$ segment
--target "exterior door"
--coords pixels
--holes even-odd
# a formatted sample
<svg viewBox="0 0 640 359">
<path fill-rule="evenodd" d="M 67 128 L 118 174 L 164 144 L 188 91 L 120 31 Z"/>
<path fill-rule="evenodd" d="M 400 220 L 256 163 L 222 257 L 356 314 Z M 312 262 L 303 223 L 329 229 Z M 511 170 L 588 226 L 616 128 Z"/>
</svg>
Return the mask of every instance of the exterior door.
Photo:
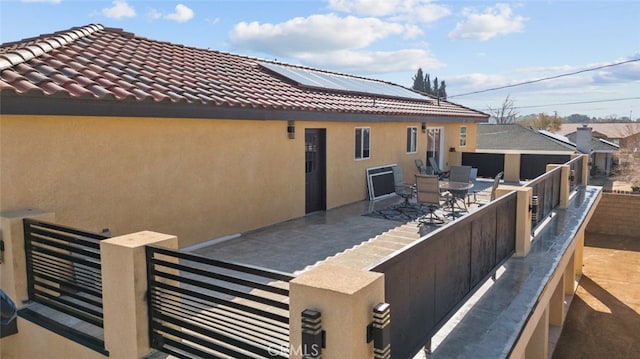
<svg viewBox="0 0 640 359">
<path fill-rule="evenodd" d="M 444 170 L 443 161 L 443 128 L 427 128 L 427 154 L 426 163 L 429 168 L 430 166 L 429 158 L 433 157 L 441 170 Z"/>
<path fill-rule="evenodd" d="M 305 129 L 305 155 L 306 207 L 305 212 L 309 213 L 326 210 L 326 129 Z"/>
</svg>

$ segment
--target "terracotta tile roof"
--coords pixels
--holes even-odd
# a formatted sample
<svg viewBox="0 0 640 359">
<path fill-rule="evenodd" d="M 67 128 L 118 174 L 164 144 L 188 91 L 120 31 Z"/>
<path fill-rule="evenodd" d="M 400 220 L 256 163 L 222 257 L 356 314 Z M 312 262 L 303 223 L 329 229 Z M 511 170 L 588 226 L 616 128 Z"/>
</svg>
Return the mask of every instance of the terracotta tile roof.
<svg viewBox="0 0 640 359">
<path fill-rule="evenodd" d="M 418 116 L 420 120 L 447 120 L 486 121 L 489 115 L 453 103 L 426 97 L 422 100 L 305 87 L 270 71 L 258 64 L 262 62 L 277 63 L 243 56 L 147 39 L 118 29 L 106 28 L 100 25 L 89 25 L 12 43 L 3 44 L 0 48 L 0 90 L 3 97 L 3 113 L 17 113 L 23 109 L 19 106 L 10 107 L 11 100 L 23 97 L 38 97 L 53 98 L 66 102 L 84 100 L 97 101 L 114 101 L 125 104 L 131 109 L 137 104 L 187 105 L 208 111 L 241 108 L 245 109 L 291 111 L 299 115 L 307 113 L 368 115 L 375 120 L 392 120 L 397 117 L 410 118 Z M 301 69 L 300 67 L 278 63 L 278 65 Z M 359 77 L 340 74 L 355 79 Z"/>
</svg>

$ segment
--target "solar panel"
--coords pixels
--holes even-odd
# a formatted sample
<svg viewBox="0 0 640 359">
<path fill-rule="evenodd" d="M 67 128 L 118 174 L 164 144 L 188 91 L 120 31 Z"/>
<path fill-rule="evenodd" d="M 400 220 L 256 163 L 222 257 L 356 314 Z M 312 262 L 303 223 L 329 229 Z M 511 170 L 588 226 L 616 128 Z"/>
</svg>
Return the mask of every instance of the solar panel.
<svg viewBox="0 0 640 359">
<path fill-rule="evenodd" d="M 614 143 L 600 138 L 599 141 L 613 147 L 618 148 L 620 147 L 619 144 Z"/>
<path fill-rule="evenodd" d="M 304 68 L 286 66 L 269 63 L 259 63 L 259 65 L 269 70 L 279 74 L 303 86 L 310 87 L 353 92 L 409 99 L 417 100 L 430 101 L 429 97 L 420 94 L 398 85 L 380 81 L 372 80 L 325 72 Z"/>
<path fill-rule="evenodd" d="M 564 143 L 575 147 L 577 145 L 576 144 L 570 141 L 567 137 L 557 134 L 551 132 L 546 130 L 539 130 L 538 132 L 542 134 L 562 142 Z"/>
</svg>

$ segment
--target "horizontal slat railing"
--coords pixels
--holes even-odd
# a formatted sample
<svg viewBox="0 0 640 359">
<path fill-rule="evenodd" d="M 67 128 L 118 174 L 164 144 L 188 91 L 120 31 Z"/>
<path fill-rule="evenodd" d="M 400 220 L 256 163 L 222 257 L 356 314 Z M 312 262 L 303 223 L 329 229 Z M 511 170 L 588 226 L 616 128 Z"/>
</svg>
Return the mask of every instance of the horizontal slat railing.
<svg viewBox="0 0 640 359">
<path fill-rule="evenodd" d="M 515 252 L 516 193 L 512 192 L 431 233 L 410 246 L 404 248 L 370 267 L 369 270 L 385 274 L 385 301 L 391 305 L 392 311 L 391 341 L 393 357 L 404 358 L 413 356 L 425 345 L 434 334 L 499 266 Z"/>
<path fill-rule="evenodd" d="M 105 348 L 103 332 L 103 310 L 100 241 L 109 237 L 105 235 L 84 231 L 65 226 L 32 219 L 24 219 L 23 224 L 25 243 L 25 252 L 27 279 L 27 288 L 30 304 L 20 309 L 17 314 L 23 318 L 107 356 L 108 352 Z"/>
<path fill-rule="evenodd" d="M 29 300 L 45 305 L 99 327 L 103 327 L 102 300 L 102 285 L 99 241 L 110 237 L 94 233 L 82 231 L 68 227 L 30 219 L 24 219 L 25 248 L 27 268 L 27 280 Z"/>
<path fill-rule="evenodd" d="M 289 297 L 288 282 L 294 278 L 291 274 L 235 263 L 226 262 L 175 250 L 147 246 L 147 266 L 151 347 L 180 358 L 213 358 L 218 357 L 249 358 L 269 358 L 286 357 L 289 344 Z"/>
</svg>

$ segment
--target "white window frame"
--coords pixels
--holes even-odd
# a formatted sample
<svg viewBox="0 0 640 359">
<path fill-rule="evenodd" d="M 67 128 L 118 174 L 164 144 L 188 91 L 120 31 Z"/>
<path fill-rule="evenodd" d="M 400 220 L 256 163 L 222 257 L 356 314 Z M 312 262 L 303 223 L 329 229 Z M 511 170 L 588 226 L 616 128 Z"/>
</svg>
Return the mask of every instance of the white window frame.
<svg viewBox="0 0 640 359">
<path fill-rule="evenodd" d="M 355 160 L 365 160 L 370 159 L 371 155 L 371 127 L 356 127 L 354 133 L 356 137 L 354 145 L 355 155 Z M 368 142 L 368 148 L 365 149 L 365 146 Z M 358 131 L 361 133 L 358 136 Z"/>
<path fill-rule="evenodd" d="M 406 153 L 409 154 L 417 153 L 418 139 L 418 127 L 414 126 L 409 126 L 411 127 L 407 127 L 406 138 L 407 138 L 406 149 Z"/>
<path fill-rule="evenodd" d="M 462 126 L 461 125 L 459 135 L 460 133 L 460 139 L 459 141 L 460 147 L 466 147 L 467 145 L 467 136 L 468 130 L 467 126 Z"/>
</svg>

